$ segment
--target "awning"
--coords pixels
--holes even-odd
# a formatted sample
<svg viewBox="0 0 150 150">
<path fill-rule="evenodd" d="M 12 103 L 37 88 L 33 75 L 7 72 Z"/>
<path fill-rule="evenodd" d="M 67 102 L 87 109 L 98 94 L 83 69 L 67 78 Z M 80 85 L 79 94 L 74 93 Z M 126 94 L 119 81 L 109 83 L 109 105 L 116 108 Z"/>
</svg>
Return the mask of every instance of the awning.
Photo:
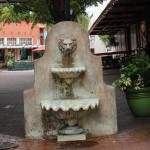
<svg viewBox="0 0 150 150">
<path fill-rule="evenodd" d="M 25 49 L 30 49 L 37 48 L 39 46 L 37 45 L 24 45 L 26 46 L 20 45 L 10 45 L 12 46 L 8 45 L 2 45 L 4 44 L 0 45 L 0 49 L 22 49 L 22 47 L 27 48 Z"/>
<path fill-rule="evenodd" d="M 27 55 L 26 57 L 26 51 L 25 47 L 22 47 L 21 56 L 23 60 L 26 59 Z"/>
<path fill-rule="evenodd" d="M 33 52 L 38 51 L 45 51 L 45 45 L 43 45 L 37 48 L 32 50 Z"/>
<path fill-rule="evenodd" d="M 114 34 L 121 30 L 121 29 L 125 29 L 130 26 L 130 25 L 135 24 L 145 18 L 146 16 L 149 17 L 150 4 L 150 0 L 111 0 L 95 22 L 94 23 L 90 29 L 89 32 L 90 35 L 101 35 L 110 34 Z"/>
</svg>

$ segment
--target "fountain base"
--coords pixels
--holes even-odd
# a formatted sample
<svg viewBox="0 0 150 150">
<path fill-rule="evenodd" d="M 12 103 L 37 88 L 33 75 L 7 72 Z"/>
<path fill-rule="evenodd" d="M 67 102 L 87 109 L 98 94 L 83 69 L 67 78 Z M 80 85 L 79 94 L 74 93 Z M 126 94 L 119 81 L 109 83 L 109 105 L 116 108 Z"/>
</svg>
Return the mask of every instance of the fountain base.
<svg viewBox="0 0 150 150">
<path fill-rule="evenodd" d="M 86 140 L 86 134 L 84 133 L 80 133 L 82 134 L 74 134 L 66 135 L 58 134 L 57 136 L 57 140 L 58 142 L 69 141 L 79 141 Z"/>
<path fill-rule="evenodd" d="M 74 135 L 83 133 L 84 129 L 83 131 L 83 128 L 81 128 L 78 126 L 74 126 L 72 127 L 66 127 L 62 129 L 59 130 L 59 133 L 65 135 Z"/>
<path fill-rule="evenodd" d="M 66 127 L 59 130 L 59 133 L 61 134 L 58 134 L 57 139 L 57 141 L 73 141 L 82 140 L 86 140 L 86 134 L 84 133 L 84 129 L 79 127 L 80 126 L 75 126 L 71 127 Z"/>
</svg>

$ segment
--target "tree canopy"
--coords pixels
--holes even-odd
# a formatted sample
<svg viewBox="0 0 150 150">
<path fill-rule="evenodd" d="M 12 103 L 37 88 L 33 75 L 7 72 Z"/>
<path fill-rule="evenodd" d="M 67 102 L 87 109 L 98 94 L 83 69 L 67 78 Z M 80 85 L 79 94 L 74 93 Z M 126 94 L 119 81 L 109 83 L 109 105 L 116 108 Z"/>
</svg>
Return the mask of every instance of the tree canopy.
<svg viewBox="0 0 150 150">
<path fill-rule="evenodd" d="M 12 22 L 27 21 L 33 22 L 33 24 L 41 23 L 48 24 L 53 24 L 58 23 L 58 22 L 67 20 L 67 0 L 29 0 L 29 2 L 25 3 L 14 3 L 0 4 L 0 22 L 7 22 L 5 23 Z M 71 21 L 76 21 L 81 20 L 77 17 L 82 16 L 86 16 L 86 8 L 92 6 L 92 5 L 97 6 L 99 2 L 100 3 L 101 3 L 105 0 L 70 0 L 70 4 L 69 8 L 70 18 Z"/>
<path fill-rule="evenodd" d="M 118 46 L 119 43 L 118 42 L 115 36 L 113 35 L 99 35 L 99 37 L 105 45 L 106 47 L 113 46 Z"/>
</svg>

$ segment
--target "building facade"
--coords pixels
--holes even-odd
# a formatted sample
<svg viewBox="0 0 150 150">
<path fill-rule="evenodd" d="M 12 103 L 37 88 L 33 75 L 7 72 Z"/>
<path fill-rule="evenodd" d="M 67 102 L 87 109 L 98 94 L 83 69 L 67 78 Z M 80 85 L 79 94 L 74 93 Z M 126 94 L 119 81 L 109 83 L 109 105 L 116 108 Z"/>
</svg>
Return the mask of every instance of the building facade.
<svg viewBox="0 0 150 150">
<path fill-rule="evenodd" d="M 44 37 L 45 25 L 39 24 L 38 24 L 32 28 L 32 23 L 22 22 L 18 23 L 9 23 L 11 24 L 5 23 L 3 24 L 2 22 L 0 25 L 0 63 L 5 63 L 6 61 L 6 56 L 9 51 L 11 51 L 14 55 L 15 62 L 16 61 L 22 60 L 27 60 L 31 61 L 35 58 L 34 57 L 32 50 L 42 45 L 44 45 Z M 23 59 L 22 56 L 22 51 L 24 50 L 25 57 Z"/>
<path fill-rule="evenodd" d="M 149 49 L 150 45 L 150 20 L 149 13 L 146 13 L 149 11 L 150 7 L 150 1 L 148 0 L 141 1 L 137 0 L 128 0 L 124 1 L 118 0 L 111 0 L 103 11 L 99 16 L 90 29 L 89 32 L 90 35 L 114 35 L 118 42 L 118 46 L 116 46 L 116 51 L 119 53 L 125 52 L 126 54 L 130 54 L 136 50 L 142 50 L 148 47 Z"/>
</svg>

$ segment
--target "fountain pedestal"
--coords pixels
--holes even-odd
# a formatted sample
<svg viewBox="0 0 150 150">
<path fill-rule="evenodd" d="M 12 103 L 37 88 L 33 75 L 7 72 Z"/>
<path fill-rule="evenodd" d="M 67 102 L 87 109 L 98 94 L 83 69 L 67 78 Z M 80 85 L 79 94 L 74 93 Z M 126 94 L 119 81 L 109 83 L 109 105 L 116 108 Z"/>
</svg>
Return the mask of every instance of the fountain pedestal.
<svg viewBox="0 0 150 150">
<path fill-rule="evenodd" d="M 51 110 L 55 112 L 56 119 L 57 118 L 66 121 L 68 126 L 63 127 L 59 129 L 57 137 L 57 141 L 69 141 L 82 140 L 86 140 L 86 135 L 83 128 L 80 128 L 77 124 L 78 119 L 79 119 L 90 113 L 91 110 L 94 109 L 99 106 L 99 98 L 89 98 L 85 99 L 69 99 L 51 100 L 42 100 L 41 102 L 41 106 L 43 110 L 47 111 Z"/>
<path fill-rule="evenodd" d="M 57 136 L 57 140 L 58 142 L 69 141 L 79 141 L 86 140 L 86 134 L 84 133 L 80 133 L 82 134 L 74 134 L 66 135 L 60 134 Z"/>
</svg>

